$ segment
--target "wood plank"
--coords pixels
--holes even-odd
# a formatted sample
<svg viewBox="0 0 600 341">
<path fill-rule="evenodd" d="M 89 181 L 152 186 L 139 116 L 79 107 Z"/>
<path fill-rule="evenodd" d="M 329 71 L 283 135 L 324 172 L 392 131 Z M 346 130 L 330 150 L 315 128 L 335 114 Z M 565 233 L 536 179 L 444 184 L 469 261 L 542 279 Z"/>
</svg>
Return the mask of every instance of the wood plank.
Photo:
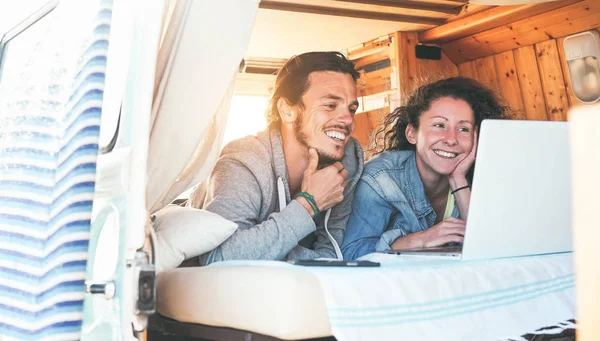
<svg viewBox="0 0 600 341">
<path fill-rule="evenodd" d="M 483 45 L 479 42 L 472 46 L 463 46 L 469 50 L 467 54 L 471 57 L 478 57 L 496 53 L 517 48 L 521 46 L 525 46 L 552 39 L 588 30 L 600 26 L 600 11 L 599 13 L 583 18 L 571 21 L 568 24 L 562 23 L 550 26 L 543 30 L 533 30 L 526 32 L 519 33 L 520 30 L 514 29 L 509 36 L 497 37 L 492 38 L 498 42 L 490 43 L 487 39 Z"/>
<path fill-rule="evenodd" d="M 445 24 L 419 33 L 419 41 L 423 43 L 428 43 L 441 44 L 465 37 L 504 25 L 508 24 L 540 14 L 578 2 L 583 0 L 567 0 L 565 1 L 556 1 L 547 3 L 509 6 L 501 6 L 492 8 L 450 23 Z"/>
<path fill-rule="evenodd" d="M 404 99 L 409 97 L 416 88 L 416 84 L 420 82 L 418 71 L 417 61 L 415 53 L 416 40 L 417 38 L 415 33 L 409 33 L 405 32 L 398 35 L 398 49 L 397 58 L 399 78 L 398 89 L 399 87 L 401 103 Z"/>
<path fill-rule="evenodd" d="M 390 82 L 380 82 L 382 83 L 374 84 L 367 86 L 359 87 L 358 90 L 358 96 L 368 96 L 373 95 L 390 90 L 391 86 L 390 87 Z"/>
<path fill-rule="evenodd" d="M 367 113 L 359 113 L 354 116 L 355 120 L 355 129 L 351 135 L 358 140 L 359 143 L 363 148 L 367 146 L 373 129 L 371 125 L 371 122 Z"/>
<path fill-rule="evenodd" d="M 481 32 L 471 39 L 466 39 L 465 42 L 469 42 L 473 44 L 475 42 L 492 44 L 501 40 L 520 38 L 532 33 L 545 34 L 544 32 L 551 26 L 559 24 L 568 23 L 573 20 L 577 20 L 591 15 L 596 11 L 591 11 L 587 2 L 590 0 L 584 0 L 571 5 L 567 6 L 539 15 L 528 18 L 523 20 L 515 21 L 509 24 L 498 27 L 494 29 Z M 544 40 L 553 38 L 546 36 Z"/>
<path fill-rule="evenodd" d="M 391 78 L 393 71 L 392 67 L 388 67 L 383 69 L 363 74 L 362 78 L 364 81 L 359 88 L 360 96 L 366 96 L 386 91 L 391 89 Z"/>
<path fill-rule="evenodd" d="M 477 73 L 477 78 L 479 82 L 493 90 L 499 92 L 498 81 L 496 72 L 496 68 L 495 61 L 492 55 L 487 57 L 482 58 L 475 61 L 475 65 Z"/>
<path fill-rule="evenodd" d="M 374 133 L 379 129 L 382 127 L 382 123 L 385 116 L 389 113 L 390 113 L 390 107 L 388 106 L 386 107 L 374 110 L 367 112 L 373 132 Z"/>
<path fill-rule="evenodd" d="M 391 87 L 396 90 L 395 98 L 399 101 L 399 83 L 400 79 L 398 69 L 399 64 L 397 54 L 398 56 L 398 49 L 397 45 L 399 34 L 399 32 L 394 32 L 396 33 L 391 34 L 392 40 L 388 47 L 390 62 L 390 66 L 392 67 L 393 73 L 391 76 Z"/>
<path fill-rule="evenodd" d="M 388 59 L 390 58 L 389 49 L 385 48 L 387 49 L 382 49 L 377 52 L 372 54 L 366 55 L 353 61 L 356 68 L 358 69 L 370 64 Z"/>
<path fill-rule="evenodd" d="M 449 18 L 447 19 L 446 24 L 452 22 L 457 21 L 480 12 L 482 12 L 488 10 L 488 9 L 496 7 L 496 6 L 485 5 L 481 5 L 477 4 L 467 3 L 461 8 L 461 12 L 457 15 Z"/>
<path fill-rule="evenodd" d="M 375 153 L 377 147 L 375 142 L 377 131 L 382 128 L 383 119 L 386 115 L 390 113 L 390 107 L 386 107 L 377 109 L 367 112 L 370 122 L 372 128 L 368 145 L 363 146 L 365 161 L 369 160 Z"/>
<path fill-rule="evenodd" d="M 517 74 L 517 69 L 515 63 L 514 55 L 513 51 L 507 51 L 493 56 L 495 63 L 499 89 L 500 93 L 507 104 L 511 107 L 516 119 L 526 119 L 521 91 Z"/>
<path fill-rule="evenodd" d="M 401 44 L 402 36 L 402 32 L 395 32 L 392 36 L 392 42 L 390 45 L 390 53 L 391 65 L 395 73 L 392 77 L 395 77 L 395 81 L 396 82 L 392 81 L 392 88 L 395 84 L 396 88 L 396 95 L 394 96 L 397 100 L 398 104 L 402 102 L 402 81 L 404 72 L 405 72 L 403 68 L 404 64 L 402 61 L 402 53 L 403 55 Z"/>
<path fill-rule="evenodd" d="M 419 66 L 419 71 L 420 77 L 428 82 L 433 82 L 445 78 L 450 77 L 454 77 L 459 75 L 458 67 L 442 52 L 442 56 L 441 60 L 416 59 Z"/>
<path fill-rule="evenodd" d="M 526 46 L 513 51 L 514 55 L 516 68 L 523 101 L 524 109 L 528 120 L 548 120 L 545 101 L 539 73 L 535 51 L 533 46 Z"/>
<path fill-rule="evenodd" d="M 445 52 L 455 63 L 459 63 L 533 44 L 583 31 L 600 26 L 600 1 L 589 0 L 584 1 L 529 18 L 463 38 L 441 45 Z"/>
<path fill-rule="evenodd" d="M 549 120 L 566 121 L 569 107 L 565 85 L 555 40 L 548 40 L 548 41 L 536 44 L 535 49 L 540 77 L 544 94 Z"/>
<path fill-rule="evenodd" d="M 463 77 L 471 78 L 477 80 L 478 80 L 477 71 L 474 61 L 470 61 L 458 65 L 459 75 Z"/>
<path fill-rule="evenodd" d="M 369 144 L 373 135 L 382 125 L 383 118 L 390 112 L 390 106 L 386 106 L 381 108 L 375 109 L 368 111 L 355 114 L 355 120 L 356 124 L 355 129 L 352 136 L 359 140 L 360 145 L 364 148 Z"/>
<path fill-rule="evenodd" d="M 468 0 L 441 0 L 440 3 L 459 3 L 466 4 L 470 1 Z"/>
<path fill-rule="evenodd" d="M 393 71 L 391 66 L 385 68 L 369 72 L 365 74 L 368 79 L 372 80 L 385 79 L 389 82 L 390 75 L 391 75 Z"/>
<path fill-rule="evenodd" d="M 412 0 L 399 0 L 393 1 L 387 0 L 334 0 L 340 2 L 344 2 L 373 5 L 399 8 L 404 9 L 408 9 L 426 11 L 441 13 L 452 15 L 457 15 L 461 9 L 461 5 L 457 6 L 451 3 L 445 4 L 444 3 L 438 4 L 419 2 Z"/>
<path fill-rule="evenodd" d="M 459 72 L 457 67 L 443 52 L 441 60 L 434 60 L 420 59 L 416 58 L 415 47 L 418 42 L 416 32 L 399 32 L 395 38 L 399 42 L 396 61 L 396 68 L 399 74 L 398 80 L 400 97 L 401 102 L 404 97 L 409 96 L 419 87 L 427 83 L 434 82 L 443 78 L 458 76 Z"/>
<path fill-rule="evenodd" d="M 346 49 L 350 60 L 355 60 L 374 53 L 378 53 L 382 52 L 385 53 L 384 51 L 391 43 L 392 39 L 392 35 L 385 35 L 362 43 Z"/>
<path fill-rule="evenodd" d="M 526 20 L 519 21 L 512 24 L 503 26 L 496 29 L 483 32 L 472 39 L 468 41 L 472 44 L 477 42 L 492 45 L 499 42 L 512 41 L 519 47 L 517 43 L 521 40 L 525 41 L 533 39 L 547 40 L 556 38 L 559 34 L 562 35 L 561 29 L 567 32 L 574 30 L 574 28 L 568 28 L 587 19 L 593 21 L 594 15 L 600 13 L 600 8 L 592 12 L 586 2 L 582 2 Z M 477 45 L 472 45 L 471 47 L 477 47 Z M 521 43 L 521 45 L 531 45 L 525 44 Z"/>
<path fill-rule="evenodd" d="M 398 22 L 418 24 L 437 26 L 443 23 L 444 19 L 421 16 L 413 16 L 398 14 L 378 12 L 353 10 L 349 9 L 308 5 L 292 3 L 288 3 L 266 0 L 262 0 L 259 4 L 259 8 L 263 9 L 295 12 L 302 13 L 337 16 L 376 20 Z"/>
</svg>

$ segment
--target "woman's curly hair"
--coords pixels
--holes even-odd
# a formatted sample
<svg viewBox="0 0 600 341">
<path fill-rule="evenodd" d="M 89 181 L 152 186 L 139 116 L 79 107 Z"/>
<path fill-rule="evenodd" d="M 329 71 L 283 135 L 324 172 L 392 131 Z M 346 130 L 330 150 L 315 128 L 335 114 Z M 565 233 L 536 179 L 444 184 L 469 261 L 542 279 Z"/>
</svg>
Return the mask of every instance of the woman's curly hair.
<svg viewBox="0 0 600 341">
<path fill-rule="evenodd" d="M 476 129 L 479 130 L 481 123 L 484 119 L 506 119 L 512 117 L 511 109 L 507 106 L 502 104 L 494 92 L 473 79 L 461 77 L 451 77 L 419 87 L 409 99 L 406 104 L 397 108 L 383 119 L 383 124 L 377 131 L 375 135 L 375 152 L 379 153 L 388 150 L 415 150 L 415 146 L 406 140 L 405 131 L 409 124 L 418 130 L 420 116 L 429 109 L 433 102 L 443 97 L 447 97 L 464 100 L 473 110 Z"/>
</svg>

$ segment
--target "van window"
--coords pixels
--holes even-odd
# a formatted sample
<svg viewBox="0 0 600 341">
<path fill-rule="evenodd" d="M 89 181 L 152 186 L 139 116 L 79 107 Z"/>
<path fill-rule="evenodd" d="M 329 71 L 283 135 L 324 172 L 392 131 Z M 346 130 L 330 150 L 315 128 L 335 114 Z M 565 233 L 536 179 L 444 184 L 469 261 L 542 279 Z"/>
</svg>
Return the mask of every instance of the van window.
<svg viewBox="0 0 600 341">
<path fill-rule="evenodd" d="M 10 9 L 3 8 L 0 12 L 0 81 L 4 84 L 19 80 L 19 75 L 24 67 L 28 65 L 31 58 L 34 58 L 34 52 L 36 47 L 47 31 L 51 21 L 48 17 L 57 4 L 57 1 L 52 1 L 44 6 L 43 1 L 35 0 L 24 3 L 16 3 L 10 6 Z"/>
<path fill-rule="evenodd" d="M 245 136 L 254 134 L 265 129 L 267 125 L 266 120 L 264 115 L 270 98 L 262 96 L 247 96 L 233 95 L 231 102 L 223 142 L 223 146 L 231 141 Z"/>
<path fill-rule="evenodd" d="M 35 52 L 39 44 L 44 38 L 52 21 L 51 18 L 53 9 L 57 6 L 57 1 L 53 1 L 45 5 L 40 1 L 35 0 L 24 4 L 16 3 L 8 10 L 3 8 L 0 14 L 0 103 L 6 103 L 9 107 L 0 109 L 0 112 L 10 112 L 14 110 L 22 110 L 21 106 L 27 104 L 23 101 L 10 101 L 21 96 L 33 96 L 32 81 L 24 74 L 24 70 L 33 63 L 34 58 L 38 57 Z"/>
</svg>

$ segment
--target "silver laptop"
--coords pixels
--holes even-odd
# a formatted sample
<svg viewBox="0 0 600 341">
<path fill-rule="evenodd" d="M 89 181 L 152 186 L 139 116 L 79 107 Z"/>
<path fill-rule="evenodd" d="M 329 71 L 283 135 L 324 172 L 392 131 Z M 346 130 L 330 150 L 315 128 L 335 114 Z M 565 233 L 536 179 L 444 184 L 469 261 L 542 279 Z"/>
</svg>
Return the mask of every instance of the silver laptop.
<svg viewBox="0 0 600 341">
<path fill-rule="evenodd" d="M 568 131 L 567 122 L 503 120 L 484 120 L 481 129 L 464 243 L 461 252 L 460 247 L 444 247 L 397 251 L 390 251 L 389 253 L 413 255 L 431 255 L 466 260 L 486 259 L 566 252 L 572 251 L 571 220 L 571 185 Z"/>
</svg>

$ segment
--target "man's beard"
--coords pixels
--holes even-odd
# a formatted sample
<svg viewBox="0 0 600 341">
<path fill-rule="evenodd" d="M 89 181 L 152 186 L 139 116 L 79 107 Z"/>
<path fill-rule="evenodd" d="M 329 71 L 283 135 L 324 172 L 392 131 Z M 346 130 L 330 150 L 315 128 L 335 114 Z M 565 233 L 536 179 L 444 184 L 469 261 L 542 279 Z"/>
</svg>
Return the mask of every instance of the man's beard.
<svg viewBox="0 0 600 341">
<path fill-rule="evenodd" d="M 321 169 L 341 160 L 342 158 L 331 155 L 316 146 L 310 146 L 308 143 L 306 134 L 302 131 L 303 119 L 303 114 L 300 113 L 297 118 L 293 123 L 295 135 L 298 142 L 308 148 L 314 148 L 319 156 L 318 169 Z"/>
</svg>

